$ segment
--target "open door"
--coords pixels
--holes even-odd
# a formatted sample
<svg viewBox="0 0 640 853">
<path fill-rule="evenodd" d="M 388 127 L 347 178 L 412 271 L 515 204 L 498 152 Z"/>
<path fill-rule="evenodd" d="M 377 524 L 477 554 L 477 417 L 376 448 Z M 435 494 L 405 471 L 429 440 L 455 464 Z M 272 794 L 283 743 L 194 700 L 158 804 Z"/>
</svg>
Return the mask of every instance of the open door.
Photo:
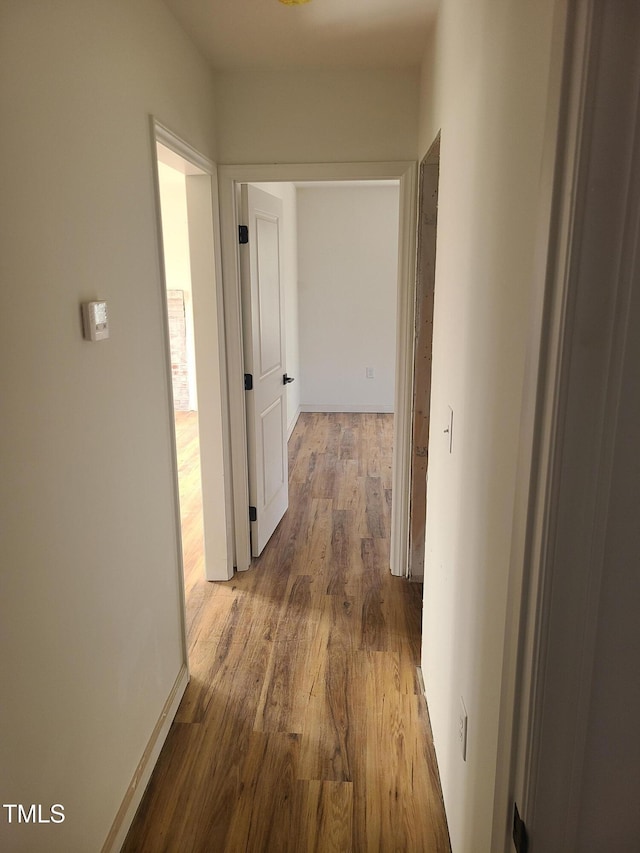
<svg viewBox="0 0 640 853">
<path fill-rule="evenodd" d="M 252 186 L 243 184 L 241 188 L 241 216 L 240 255 L 242 287 L 244 352 L 251 536 L 251 555 L 259 556 L 288 507 L 288 475 L 286 385 L 290 380 L 286 373 L 284 304 L 281 277 L 281 240 L 282 200 Z"/>
</svg>

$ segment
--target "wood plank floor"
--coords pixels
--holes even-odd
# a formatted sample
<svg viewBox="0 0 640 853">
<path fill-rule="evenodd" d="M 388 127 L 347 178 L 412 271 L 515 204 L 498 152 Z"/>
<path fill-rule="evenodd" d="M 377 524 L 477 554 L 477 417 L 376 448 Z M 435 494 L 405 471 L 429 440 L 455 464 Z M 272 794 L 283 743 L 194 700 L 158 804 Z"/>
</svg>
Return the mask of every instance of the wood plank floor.
<svg viewBox="0 0 640 853">
<path fill-rule="evenodd" d="M 189 851 L 312 852 L 446 853 L 450 848 L 427 712 L 415 678 L 420 648 L 421 588 L 388 573 L 393 421 L 391 415 L 302 414 L 290 440 L 290 508 L 259 560 L 249 571 L 222 585 L 202 581 L 202 556 L 196 552 L 201 528 L 192 457 L 197 437 L 192 416 L 179 416 L 180 467 L 192 476 L 183 483 L 187 604 L 191 680 L 123 850 L 129 853 Z"/>
</svg>

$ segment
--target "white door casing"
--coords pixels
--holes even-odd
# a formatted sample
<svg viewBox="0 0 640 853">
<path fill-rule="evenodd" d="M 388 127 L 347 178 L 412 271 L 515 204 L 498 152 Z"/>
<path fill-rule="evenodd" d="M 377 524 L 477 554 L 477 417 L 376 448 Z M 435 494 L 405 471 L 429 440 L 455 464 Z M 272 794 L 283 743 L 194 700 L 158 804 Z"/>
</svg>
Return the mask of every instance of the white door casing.
<svg viewBox="0 0 640 853">
<path fill-rule="evenodd" d="M 409 482 L 411 447 L 411 418 L 413 363 L 411 345 L 414 324 L 416 211 L 417 201 L 417 166 L 415 162 L 226 165 L 218 167 L 222 245 L 222 255 L 230 419 L 236 566 L 239 571 L 247 570 L 251 563 L 248 522 L 247 450 L 244 438 L 246 417 L 246 394 L 242 389 L 244 366 L 242 339 L 240 271 L 239 266 L 237 189 L 243 182 L 300 181 L 398 180 L 400 185 L 400 211 L 398 251 L 398 290 L 393 477 L 390 569 L 394 575 L 406 576 L 408 561 Z"/>
<path fill-rule="evenodd" d="M 251 185 L 243 184 L 241 188 L 241 220 L 248 230 L 248 242 L 240 247 L 243 317 L 243 336 L 245 373 L 251 375 L 252 389 L 246 391 L 248 476 L 250 506 L 255 508 L 255 519 L 251 519 L 251 548 L 253 556 L 259 556 L 288 507 L 288 477 L 284 298 L 281 278 L 282 200 Z"/>
<path fill-rule="evenodd" d="M 185 175 L 188 217 L 189 257 L 194 309 L 194 344 L 197 367 L 196 377 L 203 512 L 203 530 L 206 579 L 214 581 L 228 580 L 233 576 L 234 556 L 234 535 L 231 446 L 228 412 L 229 408 L 221 258 L 217 166 L 151 116 L 150 124 L 155 168 L 157 229 L 160 271 L 166 325 L 165 278 L 162 224 L 157 167 L 159 152 L 164 163 Z M 169 425 L 172 437 L 177 538 L 182 589 L 182 553 L 177 458 L 175 454 L 175 426 L 172 407 L 169 412 Z M 171 400 L 171 369 L 167 327 L 165 329 L 166 365 Z M 185 661 L 187 647 L 185 625 Z"/>
</svg>

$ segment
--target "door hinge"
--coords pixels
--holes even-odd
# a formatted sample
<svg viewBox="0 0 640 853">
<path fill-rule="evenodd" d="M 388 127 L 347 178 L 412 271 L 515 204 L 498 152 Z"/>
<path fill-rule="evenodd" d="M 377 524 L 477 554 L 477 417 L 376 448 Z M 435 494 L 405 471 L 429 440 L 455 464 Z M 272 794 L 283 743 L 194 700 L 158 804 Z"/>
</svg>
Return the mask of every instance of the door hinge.
<svg viewBox="0 0 640 853">
<path fill-rule="evenodd" d="M 257 510 L 255 506 L 249 506 L 249 518 L 251 522 L 255 522 L 257 519 Z"/>
<path fill-rule="evenodd" d="M 513 840 L 517 853 L 528 853 L 529 844 L 527 831 L 525 823 L 520 817 L 517 806 L 514 802 L 513 833 Z"/>
<path fill-rule="evenodd" d="M 239 225 L 239 242 L 242 246 L 242 244 L 248 244 L 249 240 L 248 226 L 244 225 Z"/>
<path fill-rule="evenodd" d="M 253 378 L 252 374 L 244 373 L 244 387 L 246 391 L 253 390 Z"/>
</svg>

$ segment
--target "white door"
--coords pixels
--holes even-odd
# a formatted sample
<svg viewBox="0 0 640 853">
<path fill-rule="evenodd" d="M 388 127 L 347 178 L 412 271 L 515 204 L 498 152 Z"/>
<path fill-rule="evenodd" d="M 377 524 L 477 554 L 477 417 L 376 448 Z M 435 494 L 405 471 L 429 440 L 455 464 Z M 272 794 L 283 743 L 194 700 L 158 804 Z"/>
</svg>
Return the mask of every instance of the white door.
<svg viewBox="0 0 640 853">
<path fill-rule="evenodd" d="M 281 200 L 250 185 L 241 185 L 241 224 L 247 228 L 248 242 L 240 245 L 242 289 L 244 350 L 249 480 L 249 496 L 251 508 L 251 540 L 253 557 L 260 554 L 288 507 L 288 476 L 286 387 L 287 381 L 285 361 L 284 310 L 281 276 L 281 240 L 282 206 Z"/>
</svg>

